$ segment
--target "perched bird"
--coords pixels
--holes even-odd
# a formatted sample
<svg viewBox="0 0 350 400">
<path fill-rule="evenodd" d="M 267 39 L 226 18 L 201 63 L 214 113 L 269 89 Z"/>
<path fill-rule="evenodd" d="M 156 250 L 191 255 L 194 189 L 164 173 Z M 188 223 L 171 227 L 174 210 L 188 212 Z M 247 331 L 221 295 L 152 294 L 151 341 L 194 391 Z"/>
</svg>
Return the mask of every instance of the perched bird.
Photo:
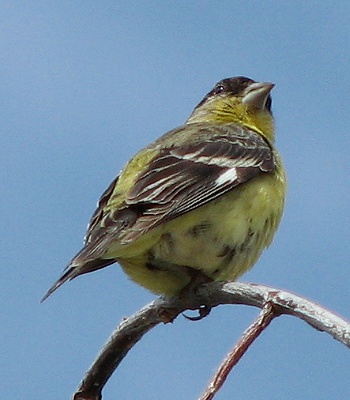
<svg viewBox="0 0 350 400">
<path fill-rule="evenodd" d="M 91 219 L 85 239 L 85 245 L 67 266 L 63 274 L 44 296 L 43 301 L 65 282 L 78 276 L 118 262 L 131 279 L 157 294 L 174 295 L 201 277 L 208 281 L 234 280 L 253 266 L 263 251 L 272 241 L 283 211 L 286 187 L 284 171 L 279 154 L 274 146 L 274 121 L 271 111 L 271 91 L 274 84 L 257 82 L 243 76 L 220 80 L 196 107 L 184 125 L 170 131 L 136 154 L 102 195 L 97 208 Z"/>
</svg>

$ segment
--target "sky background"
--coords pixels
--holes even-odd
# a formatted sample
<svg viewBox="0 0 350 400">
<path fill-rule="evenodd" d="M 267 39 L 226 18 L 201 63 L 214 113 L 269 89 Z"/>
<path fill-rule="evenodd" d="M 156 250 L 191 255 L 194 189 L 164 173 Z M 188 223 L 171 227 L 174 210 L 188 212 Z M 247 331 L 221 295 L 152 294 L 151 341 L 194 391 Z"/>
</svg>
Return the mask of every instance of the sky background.
<svg viewBox="0 0 350 400">
<path fill-rule="evenodd" d="M 310 298 L 350 320 L 349 294 L 350 180 L 349 166 L 350 130 L 350 3 L 343 1 L 139 1 L 5 1 L 0 2 L 0 117 L 1 123 L 0 156 L 1 273 L 0 292 L 0 368 L 1 394 L 4 399 L 68 400 L 90 364 L 118 322 L 156 297 L 127 279 L 118 265 L 79 278 L 65 285 L 43 304 L 38 302 L 81 246 L 87 223 L 102 192 L 134 153 L 164 132 L 182 124 L 194 107 L 219 79 L 243 74 L 256 80 L 274 82 L 273 107 L 277 129 L 277 144 L 283 156 L 288 175 L 289 189 L 284 217 L 275 241 L 252 271 L 240 279 L 285 289 Z M 104 389 L 104 399 L 197 399 L 221 360 L 257 314 L 257 309 L 240 306 L 221 306 L 200 322 L 191 322 L 180 317 L 172 324 L 155 327 L 130 353 Z M 344 399 L 350 396 L 350 351 L 325 334 L 316 331 L 295 318 L 282 317 L 273 322 L 232 373 L 217 399 L 308 400 Z"/>
</svg>

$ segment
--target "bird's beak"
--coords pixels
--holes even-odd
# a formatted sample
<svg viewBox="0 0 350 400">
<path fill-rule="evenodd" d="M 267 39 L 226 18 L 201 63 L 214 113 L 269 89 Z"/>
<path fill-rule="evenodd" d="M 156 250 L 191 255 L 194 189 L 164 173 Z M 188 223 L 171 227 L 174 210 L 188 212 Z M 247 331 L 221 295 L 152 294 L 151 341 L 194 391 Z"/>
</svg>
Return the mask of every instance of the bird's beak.
<svg viewBox="0 0 350 400">
<path fill-rule="evenodd" d="M 263 109 L 266 105 L 266 101 L 271 91 L 275 85 L 269 82 L 254 82 L 248 86 L 242 98 L 242 102 L 248 105 L 259 109 Z"/>
</svg>

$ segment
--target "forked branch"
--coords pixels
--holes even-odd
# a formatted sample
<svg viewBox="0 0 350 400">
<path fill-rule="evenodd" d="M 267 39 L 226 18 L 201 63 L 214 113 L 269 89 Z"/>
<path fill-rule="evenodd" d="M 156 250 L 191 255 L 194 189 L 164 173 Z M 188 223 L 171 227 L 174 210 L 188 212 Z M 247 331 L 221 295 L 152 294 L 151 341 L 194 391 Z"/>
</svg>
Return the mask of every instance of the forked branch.
<svg viewBox="0 0 350 400">
<path fill-rule="evenodd" d="M 197 310 L 202 306 L 213 307 L 223 304 L 242 304 L 258 307 L 263 310 L 255 322 L 249 327 L 233 350 L 224 361 L 216 375 L 201 399 L 206 400 L 212 399 L 214 394 L 221 386 L 228 373 L 250 345 L 276 316 L 284 314 L 296 316 L 318 330 L 323 331 L 350 348 L 350 323 L 322 307 L 306 299 L 288 292 L 261 285 L 233 282 L 224 283 L 220 282 L 214 282 L 202 286 L 195 297 L 183 299 L 175 298 L 160 298 L 147 305 L 130 317 L 122 321 L 113 333 L 85 375 L 73 397 L 74 400 L 101 400 L 103 387 L 130 349 L 141 339 L 144 334 L 160 323 L 172 322 L 178 315 L 186 310 Z"/>
</svg>

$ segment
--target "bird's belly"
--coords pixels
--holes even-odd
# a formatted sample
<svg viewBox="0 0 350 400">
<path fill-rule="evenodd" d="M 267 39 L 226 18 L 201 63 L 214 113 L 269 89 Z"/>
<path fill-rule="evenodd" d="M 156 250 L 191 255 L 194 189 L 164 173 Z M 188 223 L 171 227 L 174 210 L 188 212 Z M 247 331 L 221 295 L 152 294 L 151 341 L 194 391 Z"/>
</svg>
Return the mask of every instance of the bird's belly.
<svg viewBox="0 0 350 400">
<path fill-rule="evenodd" d="M 261 181 L 255 181 L 219 199 L 175 220 L 170 222 L 164 227 L 166 230 L 161 239 L 153 248 L 155 258 L 171 264 L 185 265 L 201 270 L 215 280 L 235 279 L 253 265 L 265 247 L 269 245 L 279 222 L 283 204 L 274 204 L 271 208 L 271 196 L 275 190 L 274 186 L 261 185 Z"/>
<path fill-rule="evenodd" d="M 188 274 L 188 267 L 199 270 L 213 280 L 234 280 L 253 266 L 266 246 L 270 244 L 279 223 L 283 207 L 282 187 L 274 177 L 266 174 L 265 181 L 260 180 L 254 180 L 203 206 L 166 223 L 154 229 L 144 236 L 149 235 L 148 247 L 143 250 L 140 254 L 139 262 L 123 259 L 120 263 L 131 278 L 155 293 L 174 294 L 188 284 L 191 278 Z"/>
</svg>

